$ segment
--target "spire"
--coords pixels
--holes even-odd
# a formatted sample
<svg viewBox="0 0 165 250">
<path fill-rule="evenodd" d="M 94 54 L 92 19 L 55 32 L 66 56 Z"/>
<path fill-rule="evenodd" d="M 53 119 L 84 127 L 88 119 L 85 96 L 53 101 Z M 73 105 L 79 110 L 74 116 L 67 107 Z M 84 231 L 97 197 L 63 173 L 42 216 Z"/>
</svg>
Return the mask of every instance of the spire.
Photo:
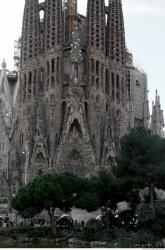
<svg viewBox="0 0 165 250">
<path fill-rule="evenodd" d="M 149 127 L 150 114 L 149 107 L 148 94 L 148 90 L 147 92 L 146 90 L 145 95 L 143 106 L 143 117 L 144 127 L 148 129 Z"/>
<path fill-rule="evenodd" d="M 25 3 L 24 14 L 23 18 L 22 33 L 22 50 L 21 54 L 22 60 L 23 63 L 27 61 L 28 59 L 33 58 L 34 58 L 39 54 L 40 50 L 40 24 L 39 9 L 39 5 L 38 0 L 26 0 Z"/>
<path fill-rule="evenodd" d="M 155 103 L 159 102 L 158 101 L 158 91 L 156 90 Z"/>
<path fill-rule="evenodd" d="M 124 21 L 123 16 L 122 5 L 121 0 L 109 0 L 108 14 L 107 29 L 107 54 L 112 61 L 123 64 L 124 66 L 126 59 L 126 55 L 125 36 Z"/>
<path fill-rule="evenodd" d="M 103 52 L 104 54 L 105 50 L 105 29 L 106 25 L 105 18 L 105 0 L 98 0 L 92 1 L 94 0 L 88 0 L 87 11 L 87 42 L 88 48 L 94 48 Z"/>
<path fill-rule="evenodd" d="M 47 49 L 55 47 L 62 44 L 62 26 L 63 28 L 62 19 L 62 0 L 46 0 L 45 3 L 45 49 Z"/>
<path fill-rule="evenodd" d="M 77 0 L 68 0 L 67 6 L 68 12 L 69 30 L 69 41 L 72 41 L 72 32 L 74 32 L 75 27 L 77 24 Z"/>
<path fill-rule="evenodd" d="M 163 110 L 161 110 L 160 99 L 160 97 L 158 95 L 157 89 L 156 91 L 155 104 L 153 101 L 152 106 L 152 114 L 151 125 L 151 129 L 152 133 L 156 135 L 163 136 L 164 120 Z"/>
</svg>

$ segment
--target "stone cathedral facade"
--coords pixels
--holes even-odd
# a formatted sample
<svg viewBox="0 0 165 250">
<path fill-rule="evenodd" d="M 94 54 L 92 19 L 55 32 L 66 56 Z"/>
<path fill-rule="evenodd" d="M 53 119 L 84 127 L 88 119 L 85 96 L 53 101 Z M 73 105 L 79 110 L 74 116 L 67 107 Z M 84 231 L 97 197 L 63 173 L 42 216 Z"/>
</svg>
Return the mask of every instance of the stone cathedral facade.
<svg viewBox="0 0 165 250">
<path fill-rule="evenodd" d="M 41 172 L 50 171 L 70 171 L 83 177 L 95 175 L 100 168 L 107 168 L 111 166 L 119 148 L 119 139 L 127 132 L 128 124 L 127 99 L 126 70 L 126 53 L 124 23 L 121 0 L 109 0 L 109 5 L 105 6 L 104 0 L 88 0 L 86 17 L 77 13 L 77 0 L 46 0 L 40 4 L 37 0 L 26 0 L 25 4 L 22 30 L 20 80 L 20 85 L 16 108 L 15 121 L 10 148 L 10 152 L 17 155 L 17 162 L 12 165 L 19 174 L 22 184 Z"/>
</svg>

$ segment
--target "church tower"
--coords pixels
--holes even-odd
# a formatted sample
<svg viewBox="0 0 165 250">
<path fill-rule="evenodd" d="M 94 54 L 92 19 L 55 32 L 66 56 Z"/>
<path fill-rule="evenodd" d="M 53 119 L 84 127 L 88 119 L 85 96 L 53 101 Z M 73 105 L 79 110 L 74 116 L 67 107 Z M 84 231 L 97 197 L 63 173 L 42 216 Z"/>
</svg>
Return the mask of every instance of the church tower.
<svg viewBox="0 0 165 250">
<path fill-rule="evenodd" d="M 87 9 L 87 45 L 88 49 L 92 51 L 92 49 L 104 54 L 105 52 L 105 1 L 103 0 L 98 0 L 92 1 L 94 0 L 88 0 Z"/>
<path fill-rule="evenodd" d="M 40 50 L 41 41 L 40 40 L 40 26 L 39 9 L 38 0 L 26 0 L 25 3 L 24 14 L 23 18 L 22 33 L 22 42 L 21 47 L 22 45 L 21 60 L 22 64 L 26 63 L 29 60 L 36 57 L 39 54 Z"/>
<path fill-rule="evenodd" d="M 62 30 L 63 32 L 62 26 L 63 28 L 62 17 L 62 0 L 45 0 L 45 7 L 44 24 L 44 28 L 45 46 L 45 50 L 57 47 L 60 47 L 62 44 L 63 35 Z"/>
<path fill-rule="evenodd" d="M 40 73 L 39 68 L 40 63 L 39 60 L 39 56 L 41 52 L 41 31 L 40 26 L 39 5 L 38 0 L 26 0 L 25 3 L 23 19 L 22 30 L 21 53 L 21 58 L 20 73 L 19 77 L 20 79 L 20 83 L 19 96 L 16 109 L 18 110 L 17 118 L 18 117 L 17 129 L 14 133 L 14 139 L 18 150 L 17 154 L 19 155 L 20 170 L 20 174 L 25 181 L 25 174 L 24 170 L 25 162 L 25 157 L 24 153 L 26 150 L 26 156 L 30 157 L 32 149 L 33 143 L 33 137 L 35 133 L 36 125 L 36 115 L 38 92 L 38 87 L 42 88 L 42 77 Z"/>
<path fill-rule="evenodd" d="M 62 93 L 63 57 L 63 24 L 62 1 L 60 0 L 45 0 L 44 25 L 44 51 L 42 59 L 42 65 L 44 73 L 44 89 L 45 117 L 46 121 L 45 122 L 47 129 L 47 133 L 48 147 L 50 167 L 52 166 L 53 162 L 54 155 L 59 141 L 61 128 L 62 124 L 61 123 L 62 116 L 61 112 L 62 106 L 62 102 L 61 97 Z"/>
<path fill-rule="evenodd" d="M 115 64 L 119 66 L 125 66 L 126 62 L 126 55 L 125 36 L 124 21 L 123 16 L 122 5 L 121 0 L 109 0 L 108 12 L 107 29 L 107 55 L 111 61 Z"/>
<path fill-rule="evenodd" d="M 125 35 L 123 15 L 122 6 L 121 0 L 109 0 L 108 12 L 107 27 L 106 50 L 107 55 L 108 59 L 108 68 L 106 74 L 106 82 L 107 102 L 108 110 L 112 126 L 111 127 L 112 139 L 115 143 L 116 151 L 118 151 L 119 145 L 119 139 L 126 133 L 128 125 L 127 110 L 127 97 L 126 74 L 126 54 Z"/>
<path fill-rule="evenodd" d="M 87 73 L 87 101 L 88 104 L 87 109 L 87 117 L 91 139 L 92 146 L 96 156 L 96 160 L 98 167 L 101 163 L 102 149 L 102 145 L 104 130 L 105 118 L 106 114 L 105 87 L 105 79 L 106 57 L 106 49 L 105 45 L 106 37 L 106 27 L 105 4 L 105 0 L 95 0 L 97 1 L 88 0 L 87 11 L 87 66 L 88 64 Z"/>
<path fill-rule="evenodd" d="M 164 132 L 163 130 L 165 125 L 164 123 L 164 119 L 163 110 L 161 108 L 160 100 L 160 96 L 158 94 L 157 89 L 156 91 L 155 104 L 153 101 L 152 105 L 152 109 L 151 124 L 151 130 L 153 135 L 160 135 L 158 136 L 164 137 Z"/>
</svg>

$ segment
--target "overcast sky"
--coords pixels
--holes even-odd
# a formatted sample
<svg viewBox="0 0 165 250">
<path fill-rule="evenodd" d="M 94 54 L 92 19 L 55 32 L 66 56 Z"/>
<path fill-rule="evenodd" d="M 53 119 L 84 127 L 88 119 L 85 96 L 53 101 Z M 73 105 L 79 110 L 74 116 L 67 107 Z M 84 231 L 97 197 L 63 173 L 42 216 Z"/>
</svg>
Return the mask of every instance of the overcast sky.
<svg viewBox="0 0 165 250">
<path fill-rule="evenodd" d="M 133 53 L 135 64 L 144 69 L 148 76 L 148 82 L 150 102 L 155 98 L 155 91 L 157 88 L 160 95 L 163 110 L 165 110 L 165 24 L 165 0 L 123 0 L 123 5 L 125 21 L 126 41 L 128 49 Z M 9 69 L 13 69 L 13 64 L 14 40 L 20 36 L 21 32 L 22 18 L 23 14 L 24 0 L 1 0 L 0 15 L 0 62 L 5 58 L 7 62 L 7 66 Z M 79 9 L 79 13 L 86 14 L 86 0 L 78 0 Z"/>
</svg>

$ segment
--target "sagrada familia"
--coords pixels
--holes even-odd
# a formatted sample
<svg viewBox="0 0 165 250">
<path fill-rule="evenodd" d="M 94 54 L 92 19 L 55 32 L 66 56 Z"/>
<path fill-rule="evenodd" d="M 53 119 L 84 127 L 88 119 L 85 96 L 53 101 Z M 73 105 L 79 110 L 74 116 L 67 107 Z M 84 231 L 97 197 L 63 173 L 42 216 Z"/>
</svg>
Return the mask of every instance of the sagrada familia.
<svg viewBox="0 0 165 250">
<path fill-rule="evenodd" d="M 119 147 L 119 140 L 126 132 L 128 127 L 127 108 L 126 63 L 126 54 L 124 26 L 121 0 L 111 0 L 107 9 L 103 0 L 89 0 L 87 6 L 87 18 L 77 14 L 77 0 L 67 0 L 64 8 L 61 0 L 47 0 L 40 5 L 37 0 L 26 0 L 23 20 L 21 62 L 18 120 L 13 142 L 18 148 L 18 155 L 21 155 L 22 148 L 28 155 L 28 160 L 27 178 L 30 178 L 42 171 L 53 169 L 57 171 L 71 171 L 75 174 L 82 176 L 94 175 L 101 166 L 106 167 L 110 166 Z M 20 156 L 20 167 L 24 167 L 24 158 Z M 44 12 L 44 17 L 41 21 L 39 13 L 42 8 Z"/>
<path fill-rule="evenodd" d="M 104 0 L 88 0 L 86 17 L 77 12 L 77 0 L 46 0 L 40 4 L 38 0 L 26 0 L 24 11 L 21 41 L 21 55 L 19 77 L 19 85 L 14 101 L 13 121 L 8 130 L 8 166 L 13 166 L 6 172 L 6 179 L 11 183 L 11 189 L 15 190 L 38 174 L 49 171 L 70 171 L 77 175 L 85 177 L 95 175 L 99 169 L 111 167 L 119 150 L 120 138 L 127 133 L 128 128 L 134 126 L 131 96 L 130 77 L 133 70 L 137 76 L 137 71 L 133 66 L 126 48 L 123 14 L 121 0 L 110 0 L 107 7 Z M 149 116 L 147 91 L 146 86 L 142 91 L 144 97 L 141 103 L 142 117 L 138 117 L 137 122 L 141 119 L 144 126 L 148 127 Z M 136 94 L 140 85 L 139 80 L 135 80 L 136 85 Z M 1 74 L 5 71 L 6 65 L 3 61 Z M 146 81 L 145 75 L 141 74 L 141 78 Z M 130 113 L 132 122 L 130 124 Z M 163 119 L 163 112 L 160 117 Z M 128 104 L 129 94 L 130 99 Z"/>
</svg>

